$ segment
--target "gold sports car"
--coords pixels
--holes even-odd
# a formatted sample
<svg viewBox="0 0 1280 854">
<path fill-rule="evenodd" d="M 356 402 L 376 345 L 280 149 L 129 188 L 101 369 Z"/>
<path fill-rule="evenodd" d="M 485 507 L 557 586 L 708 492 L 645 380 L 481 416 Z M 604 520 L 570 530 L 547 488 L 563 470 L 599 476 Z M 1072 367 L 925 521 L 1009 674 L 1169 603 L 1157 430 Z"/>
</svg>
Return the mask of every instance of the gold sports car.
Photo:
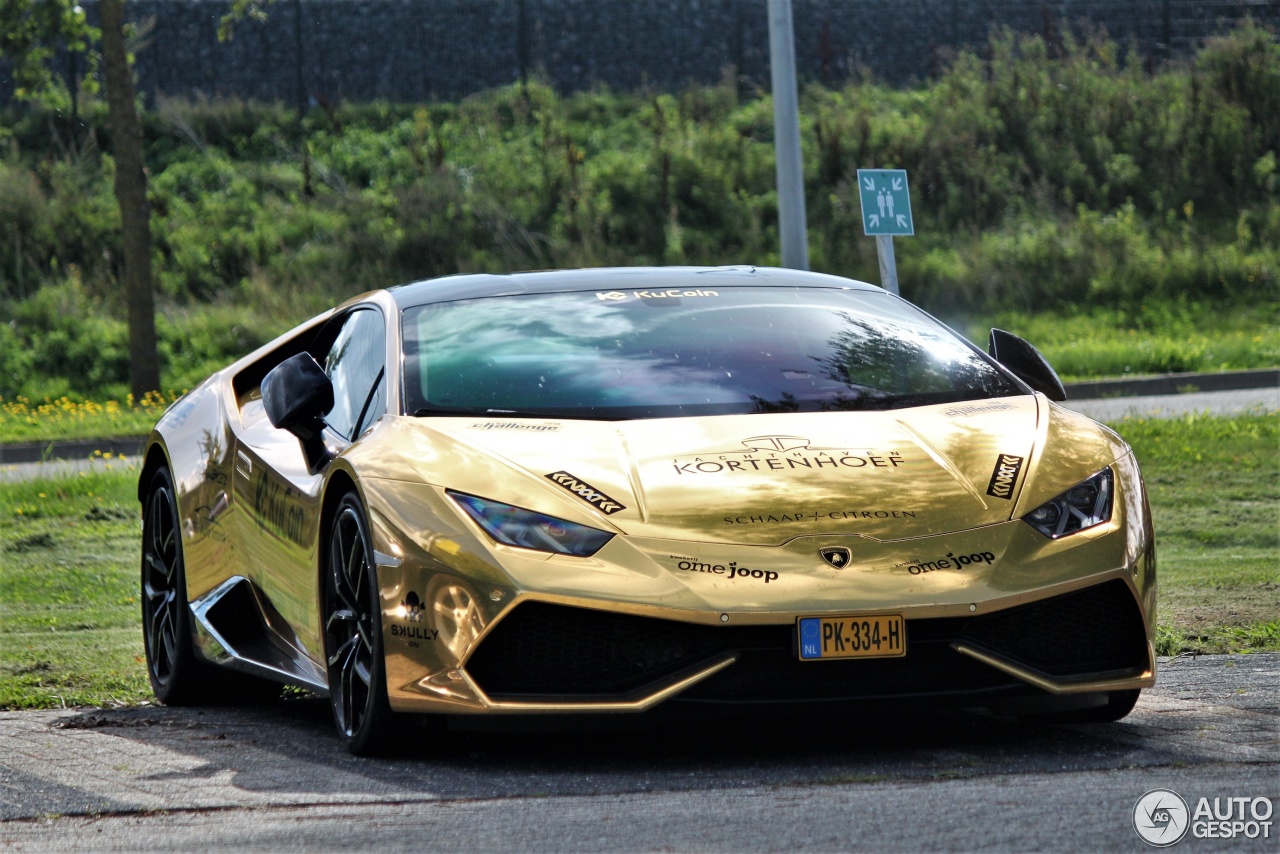
<svg viewBox="0 0 1280 854">
<path fill-rule="evenodd" d="M 1154 677 L 1155 549 L 1150 511 L 1133 452 L 1113 431 L 1054 403 L 1066 397 L 1056 375 L 1030 343 L 993 329 L 989 356 L 908 302 L 867 283 L 789 270 L 734 267 L 614 269 L 448 277 L 367 293 L 305 323 L 204 381 L 165 412 L 149 438 L 138 489 L 143 508 L 142 609 L 148 670 L 157 698 L 168 704 L 196 703 L 268 683 L 296 685 L 330 697 L 338 730 L 353 753 L 380 752 L 407 716 L 678 712 L 795 704 L 839 709 L 867 701 L 947 702 L 1040 720 L 1115 720 L 1127 714 Z"/>
</svg>

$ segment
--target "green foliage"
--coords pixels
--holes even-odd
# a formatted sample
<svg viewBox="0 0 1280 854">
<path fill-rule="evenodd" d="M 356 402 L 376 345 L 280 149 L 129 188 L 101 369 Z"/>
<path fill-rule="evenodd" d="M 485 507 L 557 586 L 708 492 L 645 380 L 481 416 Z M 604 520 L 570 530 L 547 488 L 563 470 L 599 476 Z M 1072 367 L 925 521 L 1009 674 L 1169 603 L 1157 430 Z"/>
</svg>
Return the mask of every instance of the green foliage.
<svg viewBox="0 0 1280 854">
<path fill-rule="evenodd" d="M 93 90 L 95 59 L 89 49 L 99 36 L 98 30 L 90 25 L 82 8 L 73 0 L 0 0 L 0 55 L 11 63 L 15 94 L 19 99 L 42 102 L 53 109 L 66 109 L 74 96 L 73 89 L 81 85 Z M 51 66 L 60 49 L 87 61 L 82 79 L 74 81 L 71 86 L 52 70 Z"/>
<path fill-rule="evenodd" d="M 581 93 L 565 97 L 538 82 L 486 92 L 450 105 L 339 105 L 298 116 L 280 107 L 236 101 L 163 102 L 144 118 L 153 207 L 154 263 L 166 319 L 160 324 L 166 387 L 191 383 L 198 371 L 249 346 L 330 304 L 375 287 L 449 273 L 618 264 L 778 263 L 772 101 L 727 82 L 677 93 Z M 1192 61 L 1150 69 L 1095 32 L 1051 44 L 1039 37 L 997 31 L 984 54 L 963 53 L 933 81 L 906 91 L 863 82 L 803 91 L 802 119 L 812 267 L 878 282 L 875 243 L 862 235 L 855 172 L 860 167 L 908 168 L 918 235 L 895 244 L 903 293 L 936 313 L 958 316 L 997 312 L 1079 314 L 1081 305 L 1131 320 L 1162 303 L 1223 307 L 1274 303 L 1280 279 L 1280 53 L 1275 35 L 1246 20 L 1232 33 L 1209 41 Z M 25 372 L 22 349 L 58 348 L 45 389 L 103 396 L 119 378 L 119 217 L 111 193 L 112 157 L 98 147 L 105 112 L 90 101 L 71 145 L 50 137 L 51 115 L 32 110 L 0 127 L 0 216 L 13 226 L 0 241 L 0 299 L 19 328 L 0 334 L 0 394 Z M 1206 345 L 1204 357 L 1161 343 L 1132 370 L 1167 370 L 1178 365 L 1276 363 L 1270 338 L 1259 357 Z M 96 319 L 82 331 L 100 351 L 95 359 L 66 337 L 77 332 L 36 292 L 72 281 Z M 1124 369 L 1136 358 L 1122 347 L 1112 356 L 1065 365 L 1067 375 Z M 238 323 L 217 308 L 204 333 L 186 336 L 177 327 L 210 304 L 241 309 Z"/>
<path fill-rule="evenodd" d="M 1226 312 L 1222 303 L 1168 300 L 1145 302 L 1131 309 L 1087 307 L 1068 312 L 1001 312 L 974 322 L 952 324 L 966 330 L 971 341 L 985 342 L 991 325 L 1009 331 L 1033 341 L 1063 378 L 1068 380 L 1140 374 L 1226 371 L 1280 365 L 1280 303 L 1264 301 L 1254 305 L 1239 305 Z"/>
</svg>

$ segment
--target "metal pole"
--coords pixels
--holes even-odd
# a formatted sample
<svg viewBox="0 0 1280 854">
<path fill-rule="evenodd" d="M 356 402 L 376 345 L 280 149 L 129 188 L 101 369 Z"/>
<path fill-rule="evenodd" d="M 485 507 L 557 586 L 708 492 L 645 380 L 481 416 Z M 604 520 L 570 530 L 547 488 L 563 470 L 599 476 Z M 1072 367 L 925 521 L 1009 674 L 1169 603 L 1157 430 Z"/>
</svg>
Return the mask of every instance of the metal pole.
<svg viewBox="0 0 1280 854">
<path fill-rule="evenodd" d="M 768 0 L 772 88 L 775 114 L 775 142 L 782 266 L 802 270 L 809 270 L 806 219 L 798 115 L 795 51 L 791 0 Z"/>
<path fill-rule="evenodd" d="M 893 235 L 881 235 L 876 237 L 877 250 L 881 282 L 884 289 L 895 295 L 899 295 L 899 290 L 893 241 Z"/>
</svg>

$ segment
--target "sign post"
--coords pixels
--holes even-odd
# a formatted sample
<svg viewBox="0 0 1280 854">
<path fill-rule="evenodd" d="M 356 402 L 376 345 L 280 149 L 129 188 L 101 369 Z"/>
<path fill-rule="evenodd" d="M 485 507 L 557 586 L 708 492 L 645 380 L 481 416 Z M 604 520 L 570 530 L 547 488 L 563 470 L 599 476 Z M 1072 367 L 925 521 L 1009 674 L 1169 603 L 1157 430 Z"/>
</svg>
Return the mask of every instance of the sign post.
<svg viewBox="0 0 1280 854">
<path fill-rule="evenodd" d="M 914 232 L 906 170 L 874 169 L 859 169 L 857 173 L 861 204 L 864 234 L 876 237 L 882 287 L 895 295 L 899 294 L 893 239 L 894 235 L 911 236 Z"/>
</svg>

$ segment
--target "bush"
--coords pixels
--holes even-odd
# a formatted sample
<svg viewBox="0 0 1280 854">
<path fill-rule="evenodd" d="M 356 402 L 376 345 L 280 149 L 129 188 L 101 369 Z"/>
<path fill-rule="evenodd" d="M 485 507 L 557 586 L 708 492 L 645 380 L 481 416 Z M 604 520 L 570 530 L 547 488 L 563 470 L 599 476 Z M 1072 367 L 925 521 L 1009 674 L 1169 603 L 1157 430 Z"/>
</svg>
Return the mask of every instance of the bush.
<svg viewBox="0 0 1280 854">
<path fill-rule="evenodd" d="M 482 93 L 452 105 L 343 105 L 298 117 L 281 107 L 235 101 L 165 102 L 144 116 L 152 199 L 155 271 L 164 307 L 162 363 L 184 381 L 333 302 L 376 287 L 448 273 L 617 264 L 778 263 L 772 104 L 766 95 L 741 96 L 732 80 L 679 93 L 582 93 L 564 98 L 540 82 Z M 934 81 L 899 91 L 865 81 L 803 90 L 801 110 L 812 268 L 879 282 L 875 243 L 861 234 L 858 167 L 908 168 L 917 234 L 895 243 L 903 293 L 938 313 L 1071 308 L 1081 303 L 1128 312 L 1154 300 L 1273 301 L 1280 278 L 1280 49 L 1273 34 L 1246 20 L 1231 34 L 1210 40 L 1191 62 L 1150 69 L 1100 33 L 1064 34 L 1060 44 L 1006 30 L 995 33 L 983 53 L 962 53 Z M 100 103 L 84 104 L 84 126 L 71 134 L 33 112 L 0 127 L 10 149 L 0 161 L 0 215 L 11 227 L 0 242 L 0 295 L 19 322 L 0 343 L 0 369 L 12 376 L 22 345 L 71 389 L 123 382 L 118 224 Z M 184 335 L 203 305 L 236 306 L 246 323 L 215 307 L 208 328 Z M 59 314 L 71 280 L 83 321 L 73 325 Z"/>
</svg>

